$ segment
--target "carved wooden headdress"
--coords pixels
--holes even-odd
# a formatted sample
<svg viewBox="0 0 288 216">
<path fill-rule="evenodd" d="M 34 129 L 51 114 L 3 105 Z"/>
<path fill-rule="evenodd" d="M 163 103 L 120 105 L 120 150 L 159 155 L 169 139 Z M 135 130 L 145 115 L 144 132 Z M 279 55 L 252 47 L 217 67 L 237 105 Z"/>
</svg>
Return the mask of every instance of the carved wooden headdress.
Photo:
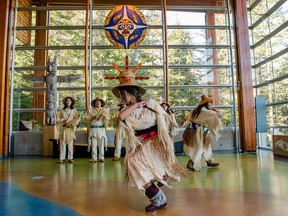
<svg viewBox="0 0 288 216">
<path fill-rule="evenodd" d="M 135 73 L 139 68 L 142 64 L 140 63 L 134 68 L 131 70 L 128 69 L 128 56 L 126 56 L 125 61 L 125 70 L 121 70 L 115 63 L 112 63 L 113 67 L 119 72 L 119 76 L 109 76 L 111 77 L 106 76 L 105 79 L 119 79 L 120 84 L 119 85 L 112 88 L 112 92 L 115 96 L 119 98 L 120 96 L 120 90 L 128 86 L 132 87 L 137 88 L 141 95 L 144 95 L 146 92 L 146 90 L 142 87 L 136 84 L 135 81 L 136 80 L 142 80 L 149 79 L 149 77 L 141 76 L 135 76 Z"/>
</svg>

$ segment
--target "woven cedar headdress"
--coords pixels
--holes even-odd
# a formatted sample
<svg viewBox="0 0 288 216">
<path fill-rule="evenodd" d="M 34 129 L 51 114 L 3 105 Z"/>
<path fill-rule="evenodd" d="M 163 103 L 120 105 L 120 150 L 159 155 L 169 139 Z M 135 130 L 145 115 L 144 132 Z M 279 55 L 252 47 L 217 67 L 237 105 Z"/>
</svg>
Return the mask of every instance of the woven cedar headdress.
<svg viewBox="0 0 288 216">
<path fill-rule="evenodd" d="M 201 98 L 201 100 L 199 104 L 197 105 L 199 106 L 205 104 L 209 102 L 213 102 L 213 98 L 209 97 L 205 95 L 202 95 Z"/>
<path fill-rule="evenodd" d="M 113 67 L 120 73 L 119 76 L 115 77 L 116 76 L 106 76 L 105 79 L 119 79 L 120 84 L 119 85 L 112 88 L 112 92 L 115 96 L 119 98 L 120 96 L 120 90 L 127 86 L 137 88 L 141 95 L 144 95 L 146 92 L 146 90 L 142 87 L 136 84 L 135 81 L 136 80 L 142 80 L 149 79 L 149 77 L 141 76 L 135 76 L 135 72 L 138 70 L 141 65 L 141 63 L 140 63 L 132 70 L 128 70 L 128 56 L 126 56 L 125 61 L 125 70 L 121 70 L 115 63 L 112 63 Z"/>
<path fill-rule="evenodd" d="M 98 99 L 101 103 L 101 107 L 104 107 L 105 105 L 105 101 L 100 98 L 101 97 L 97 97 L 91 101 L 91 106 L 94 107 L 95 107 L 95 103 Z"/>
</svg>

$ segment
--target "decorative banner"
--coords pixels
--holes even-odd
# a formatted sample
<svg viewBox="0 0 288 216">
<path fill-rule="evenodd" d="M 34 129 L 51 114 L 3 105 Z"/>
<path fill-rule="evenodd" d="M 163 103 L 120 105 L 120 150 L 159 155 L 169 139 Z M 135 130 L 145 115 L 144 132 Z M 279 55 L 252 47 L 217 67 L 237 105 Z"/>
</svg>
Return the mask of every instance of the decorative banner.
<svg viewBox="0 0 288 216">
<path fill-rule="evenodd" d="M 146 35 L 147 31 L 147 24 L 146 20 L 144 16 L 140 10 L 134 6 L 126 5 L 120 5 L 111 10 L 107 16 L 105 22 L 105 32 L 107 37 L 111 43 L 119 48 L 124 49 L 130 49 L 134 48 L 140 44 L 144 39 Z"/>
</svg>

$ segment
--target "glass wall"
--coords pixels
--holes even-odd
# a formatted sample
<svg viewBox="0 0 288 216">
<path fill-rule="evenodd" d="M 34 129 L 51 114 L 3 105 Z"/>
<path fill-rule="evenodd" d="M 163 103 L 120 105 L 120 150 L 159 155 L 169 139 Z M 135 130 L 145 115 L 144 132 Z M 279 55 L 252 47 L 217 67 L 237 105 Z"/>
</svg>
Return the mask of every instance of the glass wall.
<svg viewBox="0 0 288 216">
<path fill-rule="evenodd" d="M 262 133 L 258 134 L 258 143 L 260 147 L 272 148 L 272 135 L 283 135 L 288 133 L 288 90 L 288 74 L 287 69 L 288 51 L 286 38 L 288 31 L 288 2 L 285 0 L 256 0 L 254 1 L 250 1 L 248 6 L 250 25 L 250 37 L 251 51 L 253 59 L 254 80 L 255 96 L 261 96 L 266 98 L 267 124 L 268 129 L 267 133 Z"/>
<path fill-rule="evenodd" d="M 236 108 L 234 82 L 234 65 L 231 17 L 230 10 L 225 0 L 222 5 L 179 7 L 167 6 L 166 16 L 167 20 L 167 40 L 164 40 L 165 33 L 163 25 L 163 11 L 161 6 L 139 6 L 147 21 L 148 30 L 144 40 L 137 48 L 126 50 L 115 48 L 106 37 L 104 29 L 104 21 L 113 6 L 100 6 L 94 5 L 89 14 L 89 22 L 93 24 L 89 29 L 89 75 L 89 100 L 97 96 L 103 98 L 112 112 L 117 109 L 118 99 L 111 93 L 111 88 L 118 84 L 118 80 L 106 80 L 104 76 L 118 76 L 117 70 L 112 66 L 112 61 L 124 70 L 125 64 L 125 55 L 129 56 L 129 68 L 133 69 L 139 62 L 143 64 L 137 71 L 137 76 L 148 76 L 150 80 L 137 81 L 139 85 L 145 86 L 147 90 L 145 97 L 152 98 L 161 103 L 169 99 L 170 104 L 176 115 L 178 123 L 182 124 L 185 114 L 199 103 L 201 94 L 205 94 L 214 98 L 214 106 L 222 111 L 224 125 L 234 131 L 236 127 Z M 51 57 L 57 56 L 57 73 L 58 77 L 74 74 L 81 75 L 81 79 L 72 83 L 57 82 L 57 109 L 63 107 L 62 100 L 67 94 L 76 98 L 76 108 L 84 114 L 85 106 L 90 101 L 85 101 L 85 35 L 86 11 L 84 6 L 45 7 L 49 18 L 45 27 L 38 24 L 40 15 L 45 12 L 44 7 L 26 7 L 18 6 L 18 12 L 27 12 L 31 14 L 31 25 L 21 26 L 17 24 L 16 31 L 31 31 L 31 42 L 27 45 L 17 38 L 13 48 L 15 57 L 13 75 L 14 73 L 13 110 L 13 130 L 19 130 L 18 124 L 19 120 L 33 120 L 35 113 L 45 113 L 45 107 L 36 108 L 34 104 L 39 102 L 35 94 L 45 94 L 45 84 L 40 85 L 24 79 L 22 75 L 36 74 L 37 70 L 46 71 L 45 66 L 38 66 L 36 59 L 39 51 L 47 52 L 47 55 Z M 48 35 L 46 45 L 39 45 L 37 31 Z M 44 122 L 34 122 L 38 130 Z M 85 123 L 81 122 L 80 130 L 85 128 Z"/>
</svg>

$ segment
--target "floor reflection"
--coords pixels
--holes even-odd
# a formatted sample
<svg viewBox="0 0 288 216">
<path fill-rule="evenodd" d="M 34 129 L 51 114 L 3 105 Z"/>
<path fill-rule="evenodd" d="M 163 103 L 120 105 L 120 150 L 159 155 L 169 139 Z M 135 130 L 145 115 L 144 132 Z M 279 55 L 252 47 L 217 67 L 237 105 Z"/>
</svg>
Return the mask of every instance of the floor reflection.
<svg viewBox="0 0 288 216">
<path fill-rule="evenodd" d="M 287 201 L 288 197 L 288 189 L 287 185 L 288 179 L 287 169 L 288 159 L 275 160 L 271 151 L 259 154 L 214 154 L 215 159 L 221 163 L 219 168 L 207 168 L 204 163 L 202 169 L 198 172 L 190 172 L 188 177 L 182 180 L 180 184 L 172 184 L 173 189 L 163 188 L 167 198 L 168 204 L 167 208 L 151 213 L 145 213 L 144 208 L 150 201 L 135 188 L 124 188 L 125 169 L 124 160 L 116 161 L 106 158 L 104 163 L 97 162 L 92 165 L 87 158 L 76 158 L 74 164 L 57 164 L 57 159 L 45 158 L 26 158 L 1 160 L 0 167 L 0 193 L 1 197 L 0 208 L 0 215 L 19 215 L 45 215 L 46 212 L 39 214 L 36 204 L 40 200 L 54 203 L 53 212 L 48 215 L 57 215 L 58 208 L 64 207 L 73 211 L 64 215 L 91 215 L 112 216 L 116 215 L 135 216 L 153 215 L 170 216 L 188 216 L 195 215 L 232 216 L 253 215 L 257 216 L 286 215 L 288 211 Z M 187 156 L 179 156 L 179 161 L 185 168 L 187 161 Z M 14 214 L 15 205 L 23 214 Z M 20 195 L 25 194 L 30 196 Z"/>
</svg>

